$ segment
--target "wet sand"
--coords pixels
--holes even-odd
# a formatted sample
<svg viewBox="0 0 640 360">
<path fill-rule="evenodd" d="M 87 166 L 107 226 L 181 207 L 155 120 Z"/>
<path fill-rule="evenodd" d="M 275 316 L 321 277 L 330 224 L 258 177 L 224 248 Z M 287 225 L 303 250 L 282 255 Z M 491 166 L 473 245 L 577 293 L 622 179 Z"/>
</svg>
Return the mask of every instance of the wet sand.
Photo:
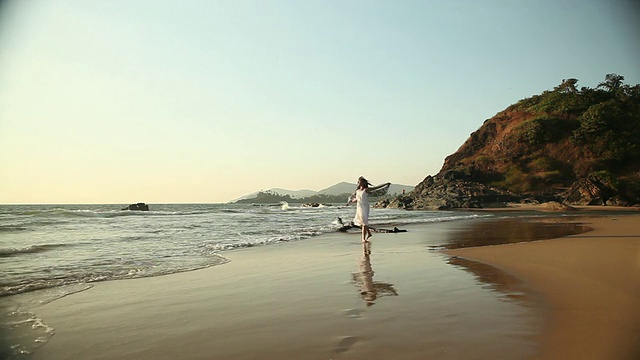
<svg viewBox="0 0 640 360">
<path fill-rule="evenodd" d="M 542 349 L 537 359 L 640 359 L 640 215 L 587 217 L 580 220 L 595 230 L 590 232 L 546 241 L 451 250 L 446 253 L 490 264 L 523 280 L 543 296 L 550 319 L 540 338 Z"/>
<path fill-rule="evenodd" d="M 540 330 L 539 312 L 519 290 L 509 285 L 488 286 L 463 264 L 447 263 L 449 257 L 431 248 L 433 244 L 472 224 L 463 221 L 410 227 L 407 233 L 373 235 L 370 255 L 365 257 L 359 234 L 332 234 L 298 242 L 259 247 L 223 253 L 232 261 L 226 264 L 202 270 L 152 278 L 95 283 L 92 289 L 65 297 L 33 309 L 34 313 L 55 330 L 55 335 L 44 345 L 37 349 L 32 359 L 387 359 L 495 359 L 505 356 L 511 359 L 528 358 L 538 350 L 535 336 Z"/>
<path fill-rule="evenodd" d="M 34 359 L 336 359 L 605 359 L 624 359 L 638 342 L 638 278 L 640 264 L 638 215 L 614 217 L 580 218 L 596 230 L 584 234 L 530 243 L 450 250 L 455 257 L 444 254 L 433 245 L 458 242 L 466 246 L 477 245 L 492 234 L 508 234 L 509 243 L 525 237 L 534 228 L 528 223 L 478 221 L 431 224 L 408 227 L 409 233 L 373 235 L 370 255 L 365 256 L 358 234 L 332 234 L 305 241 L 226 252 L 229 263 L 202 270 L 151 278 L 95 283 L 93 288 L 31 309 L 56 333 L 29 358 Z M 572 218 L 545 218 L 547 222 L 576 221 Z M 470 242 L 467 238 L 480 230 L 487 233 Z"/>
</svg>

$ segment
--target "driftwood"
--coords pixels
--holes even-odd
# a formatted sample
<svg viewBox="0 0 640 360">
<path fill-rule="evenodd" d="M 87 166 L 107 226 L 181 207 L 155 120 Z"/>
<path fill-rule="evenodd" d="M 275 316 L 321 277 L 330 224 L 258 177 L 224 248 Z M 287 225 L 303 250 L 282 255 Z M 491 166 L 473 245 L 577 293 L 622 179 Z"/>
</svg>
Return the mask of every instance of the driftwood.
<svg viewBox="0 0 640 360">
<path fill-rule="evenodd" d="M 352 222 L 345 224 L 339 216 L 337 220 L 341 227 L 337 230 L 341 232 L 346 232 L 350 229 L 354 228 L 361 229 L 361 225 L 357 225 Z M 401 229 L 397 229 L 399 228 L 395 227 L 392 229 L 387 229 L 377 228 L 370 226 L 369 227 L 373 232 L 382 233 L 394 233 L 407 232 L 407 230 Z"/>
</svg>

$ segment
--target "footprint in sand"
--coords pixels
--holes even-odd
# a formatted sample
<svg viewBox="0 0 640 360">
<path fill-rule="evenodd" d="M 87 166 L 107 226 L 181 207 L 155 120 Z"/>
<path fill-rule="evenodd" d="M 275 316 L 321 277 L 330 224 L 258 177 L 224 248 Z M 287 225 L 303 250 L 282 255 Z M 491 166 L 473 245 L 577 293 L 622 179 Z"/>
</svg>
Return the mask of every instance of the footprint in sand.
<svg viewBox="0 0 640 360">
<path fill-rule="evenodd" d="M 336 347 L 334 348 L 334 352 L 338 353 L 342 353 L 348 351 L 352 345 L 356 343 L 358 339 L 357 340 L 357 337 L 350 336 L 346 336 L 348 337 L 343 337 L 338 343 Z"/>
<path fill-rule="evenodd" d="M 357 309 L 353 309 L 347 309 L 343 311 L 346 316 L 352 318 L 361 318 L 362 316 L 362 311 Z"/>
</svg>

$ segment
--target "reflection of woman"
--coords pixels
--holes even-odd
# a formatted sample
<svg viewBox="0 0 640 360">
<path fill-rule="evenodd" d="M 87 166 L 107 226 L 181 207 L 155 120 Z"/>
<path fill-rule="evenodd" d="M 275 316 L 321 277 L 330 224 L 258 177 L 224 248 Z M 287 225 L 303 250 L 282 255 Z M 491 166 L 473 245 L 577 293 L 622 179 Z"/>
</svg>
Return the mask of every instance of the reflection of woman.
<svg viewBox="0 0 640 360">
<path fill-rule="evenodd" d="M 368 195 L 371 191 L 375 191 L 391 184 L 387 183 L 369 188 L 371 184 L 362 176 L 358 178 L 358 186 L 355 194 L 351 197 L 349 202 L 357 202 L 357 207 L 356 214 L 353 223 L 356 225 L 361 226 L 362 230 L 362 242 L 368 242 L 368 240 L 372 235 L 369 226 L 369 222 L 368 222 L 370 206 L 368 200 Z"/>
<path fill-rule="evenodd" d="M 359 263 L 359 272 L 353 275 L 355 282 L 360 284 L 360 294 L 362 298 L 367 304 L 367 306 L 372 306 L 377 298 L 377 293 L 374 287 L 373 278 L 374 273 L 371 265 L 370 258 L 370 249 L 367 244 L 363 244 L 364 252 L 362 257 Z"/>
<path fill-rule="evenodd" d="M 363 244 L 364 252 L 359 264 L 359 272 L 353 274 L 353 280 L 360 285 L 360 294 L 363 300 L 366 302 L 367 306 L 372 306 L 375 302 L 379 294 L 382 296 L 387 294 L 395 296 L 398 295 L 392 284 L 378 282 L 374 282 L 373 279 L 374 272 L 371 265 L 370 258 L 371 251 L 368 243 Z"/>
</svg>

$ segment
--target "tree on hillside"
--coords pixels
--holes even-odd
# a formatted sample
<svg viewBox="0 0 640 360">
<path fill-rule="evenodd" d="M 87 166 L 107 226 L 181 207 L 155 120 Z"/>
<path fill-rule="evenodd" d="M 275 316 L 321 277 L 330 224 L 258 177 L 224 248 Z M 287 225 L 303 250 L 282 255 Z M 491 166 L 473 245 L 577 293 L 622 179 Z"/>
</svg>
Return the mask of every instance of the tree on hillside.
<svg viewBox="0 0 640 360">
<path fill-rule="evenodd" d="M 563 79 L 561 84 L 554 88 L 554 90 L 563 93 L 571 93 L 575 94 L 579 92 L 576 86 L 578 79 L 572 78 L 568 78 L 570 79 Z"/>
<path fill-rule="evenodd" d="M 624 76 L 613 73 L 609 73 L 611 74 L 606 74 L 605 79 L 605 81 L 598 84 L 597 88 L 603 88 L 611 92 L 621 88 L 623 84 Z"/>
<path fill-rule="evenodd" d="M 600 161 L 603 165 L 607 164 L 616 168 L 620 165 L 629 161 L 636 161 L 640 156 L 640 86 L 629 86 L 623 84 L 624 77 L 616 74 L 607 74 L 604 82 L 600 83 L 597 87 L 607 89 L 607 96 L 602 96 L 602 90 L 592 90 L 601 94 L 597 97 L 601 100 L 593 103 L 580 117 L 580 127 L 574 131 L 573 140 L 578 144 L 587 146 Z"/>
<path fill-rule="evenodd" d="M 541 188 L 553 184 L 569 185 L 578 177 L 583 177 L 595 172 L 606 171 L 615 176 L 622 176 L 640 165 L 640 85 L 629 86 L 623 83 L 624 77 L 616 74 L 607 74 L 604 81 L 595 88 L 582 87 L 578 90 L 578 79 L 568 78 L 551 90 L 519 101 L 484 126 L 483 131 L 474 132 L 464 149 L 450 158 L 456 162 L 447 161 L 448 171 L 460 164 L 456 170 L 461 174 L 474 174 L 471 178 L 489 181 L 514 191 L 520 191 L 526 180 L 531 182 L 531 189 Z M 488 134 L 498 137 L 495 130 L 504 117 L 513 119 L 510 129 L 500 141 L 510 150 L 505 153 L 492 151 L 490 137 L 479 135 Z M 540 166 L 543 157 L 552 160 L 545 166 Z M 515 169 L 520 169 L 522 174 L 516 173 Z M 532 179 L 523 180 L 526 175 Z M 466 166 L 471 169 L 461 169 Z"/>
</svg>

